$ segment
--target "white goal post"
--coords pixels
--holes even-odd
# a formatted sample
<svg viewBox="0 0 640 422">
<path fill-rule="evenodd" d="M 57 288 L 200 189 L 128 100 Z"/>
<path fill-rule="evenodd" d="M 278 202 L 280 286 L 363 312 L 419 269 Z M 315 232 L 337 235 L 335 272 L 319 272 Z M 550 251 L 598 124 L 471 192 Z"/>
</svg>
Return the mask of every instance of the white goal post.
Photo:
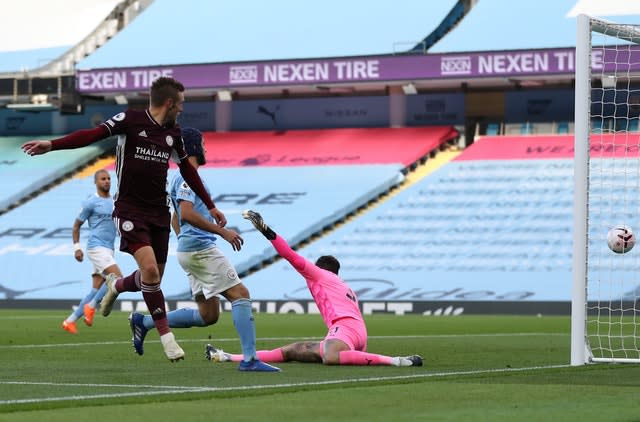
<svg viewBox="0 0 640 422">
<path fill-rule="evenodd" d="M 640 134 L 638 127 L 640 111 L 640 25 L 617 24 L 579 14 L 577 18 L 577 38 L 575 58 L 575 137 L 573 271 L 571 323 L 571 365 L 581 365 L 592 362 L 640 362 L 640 244 L 625 254 L 617 254 L 608 249 L 606 239 L 608 230 L 614 226 L 624 224 L 632 228 L 636 235 L 640 236 Z"/>
</svg>

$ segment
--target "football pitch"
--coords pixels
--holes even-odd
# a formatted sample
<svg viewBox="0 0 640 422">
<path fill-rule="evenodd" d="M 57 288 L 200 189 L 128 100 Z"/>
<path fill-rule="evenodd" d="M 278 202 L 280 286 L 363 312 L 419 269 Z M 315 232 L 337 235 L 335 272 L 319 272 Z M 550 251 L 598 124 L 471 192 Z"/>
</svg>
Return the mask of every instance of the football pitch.
<svg viewBox="0 0 640 422">
<path fill-rule="evenodd" d="M 570 367 L 570 317 L 490 316 L 467 316 L 445 317 L 368 315 L 369 352 L 393 355 L 421 354 L 425 360 L 424 367 L 329 367 L 318 364 L 280 363 L 281 373 L 240 373 L 235 363 L 211 363 L 204 358 L 204 344 L 211 343 L 230 352 L 240 351 L 229 313 L 222 313 L 219 323 L 211 327 L 174 330 L 187 359 L 173 364 L 165 359 L 155 331 L 148 334 L 144 357 L 133 353 L 126 313 L 115 312 L 106 319 L 98 315 L 91 329 L 79 321 L 79 335 L 66 334 L 59 326 L 68 312 L 56 311 L 0 310 L 0 421 L 136 420 L 248 420 L 354 420 L 371 421 L 464 420 L 511 421 L 515 420 L 610 421 L 637 420 L 640 391 L 640 366 L 604 364 Z M 256 314 L 258 349 L 265 349 L 304 339 L 321 339 L 325 330 L 319 315 L 280 315 Z"/>
</svg>

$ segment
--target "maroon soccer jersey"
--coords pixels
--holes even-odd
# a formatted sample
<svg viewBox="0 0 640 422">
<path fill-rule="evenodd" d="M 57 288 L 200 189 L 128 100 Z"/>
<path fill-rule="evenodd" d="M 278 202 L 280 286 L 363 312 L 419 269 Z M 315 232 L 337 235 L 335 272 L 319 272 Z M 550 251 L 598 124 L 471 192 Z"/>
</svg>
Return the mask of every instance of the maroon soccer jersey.
<svg viewBox="0 0 640 422">
<path fill-rule="evenodd" d="M 118 114 L 102 123 L 109 131 L 111 135 L 118 135 L 116 154 L 116 172 L 118 180 L 117 191 L 115 197 L 115 213 L 120 214 L 130 214 L 152 216 L 163 216 L 168 214 L 167 177 L 169 161 L 172 157 L 177 161 L 183 160 L 187 156 L 181 136 L 180 126 L 165 127 L 156 122 L 147 109 L 143 110 L 128 110 Z"/>
</svg>

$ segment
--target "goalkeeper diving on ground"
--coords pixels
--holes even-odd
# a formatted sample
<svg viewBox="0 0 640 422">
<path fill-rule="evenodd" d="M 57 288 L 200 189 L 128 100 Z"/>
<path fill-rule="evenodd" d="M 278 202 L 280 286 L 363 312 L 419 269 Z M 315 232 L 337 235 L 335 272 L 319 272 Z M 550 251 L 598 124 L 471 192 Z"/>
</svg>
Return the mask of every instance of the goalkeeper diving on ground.
<svg viewBox="0 0 640 422">
<path fill-rule="evenodd" d="M 315 264 L 295 252 L 282 237 L 276 234 L 264 221 L 260 214 L 254 211 L 248 210 L 243 212 L 243 217 L 251 222 L 272 244 L 278 253 L 291 264 L 306 281 L 310 292 L 328 329 L 326 337 L 321 341 L 306 341 L 294 343 L 271 350 L 257 351 L 257 359 L 264 362 L 281 362 L 292 361 L 322 363 L 326 365 L 376 365 L 399 366 L 422 366 L 423 360 L 421 356 L 393 357 L 367 352 L 367 329 L 359 307 L 356 293 L 337 275 L 341 264 L 335 257 L 328 255 L 319 257 Z M 236 361 L 242 360 L 242 355 L 228 353 L 208 343 L 205 348 L 205 357 L 209 360 L 217 362 Z"/>
</svg>

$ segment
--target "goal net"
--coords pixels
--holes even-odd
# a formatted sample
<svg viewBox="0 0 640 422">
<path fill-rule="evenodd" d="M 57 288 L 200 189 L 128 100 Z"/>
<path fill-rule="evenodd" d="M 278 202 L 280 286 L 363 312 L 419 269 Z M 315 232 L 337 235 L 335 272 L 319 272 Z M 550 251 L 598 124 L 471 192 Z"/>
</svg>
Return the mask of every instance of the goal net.
<svg viewBox="0 0 640 422">
<path fill-rule="evenodd" d="M 571 365 L 579 365 L 590 362 L 640 362 L 640 245 L 625 253 L 615 253 L 607 247 L 607 232 L 615 226 L 627 225 L 640 237 L 640 134 L 638 130 L 640 110 L 640 25 L 617 24 L 580 15 L 577 22 L 575 101 L 575 164 L 573 278 L 572 301 Z"/>
</svg>

